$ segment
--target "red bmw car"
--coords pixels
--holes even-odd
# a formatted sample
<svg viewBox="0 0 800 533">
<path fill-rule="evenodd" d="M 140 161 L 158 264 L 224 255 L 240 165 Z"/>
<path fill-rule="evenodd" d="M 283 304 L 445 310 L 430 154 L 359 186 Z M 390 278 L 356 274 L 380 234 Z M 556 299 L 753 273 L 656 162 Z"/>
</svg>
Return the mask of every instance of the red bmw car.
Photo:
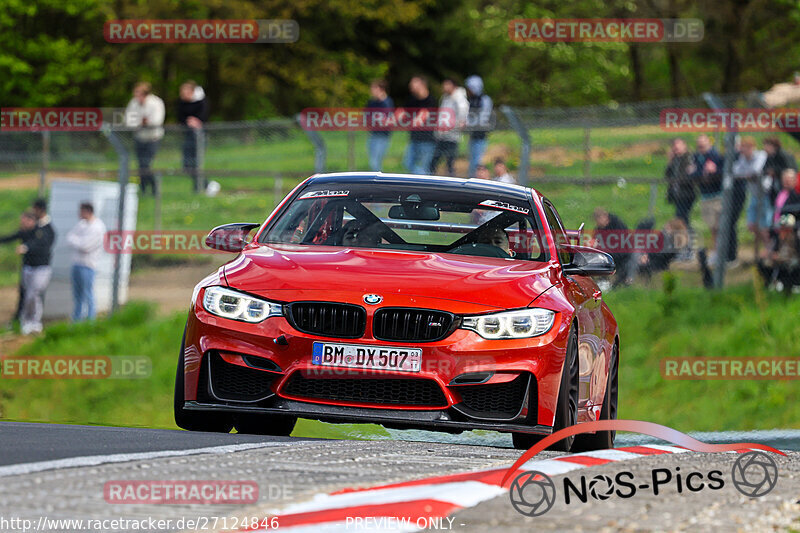
<svg viewBox="0 0 800 533">
<path fill-rule="evenodd" d="M 230 224 L 216 228 L 208 235 L 208 246 L 238 252 L 237 257 L 196 285 L 180 353 L 175 388 L 175 418 L 178 426 L 190 430 L 289 435 L 298 417 L 334 422 L 370 422 L 398 428 L 420 428 L 454 432 L 477 429 L 511 432 L 516 447 L 527 448 L 549 433 L 580 422 L 616 418 L 619 345 L 618 326 L 591 276 L 613 274 L 615 266 L 609 254 L 572 244 L 553 204 L 534 189 L 483 180 L 368 173 L 340 173 L 313 176 L 294 188 L 263 224 Z M 564 439 L 555 446 L 562 450 L 611 448 L 614 434 L 601 432 Z"/>
</svg>

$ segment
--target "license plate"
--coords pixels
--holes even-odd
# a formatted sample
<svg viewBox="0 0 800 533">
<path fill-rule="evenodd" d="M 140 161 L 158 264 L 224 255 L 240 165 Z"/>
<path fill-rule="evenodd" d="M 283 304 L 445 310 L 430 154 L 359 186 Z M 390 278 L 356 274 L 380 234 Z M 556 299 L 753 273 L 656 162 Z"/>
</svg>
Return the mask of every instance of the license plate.
<svg viewBox="0 0 800 533">
<path fill-rule="evenodd" d="M 355 368 L 391 370 L 410 372 L 419 372 L 421 365 L 422 350 L 417 348 L 389 347 L 313 342 L 312 363 L 316 365 Z"/>
</svg>

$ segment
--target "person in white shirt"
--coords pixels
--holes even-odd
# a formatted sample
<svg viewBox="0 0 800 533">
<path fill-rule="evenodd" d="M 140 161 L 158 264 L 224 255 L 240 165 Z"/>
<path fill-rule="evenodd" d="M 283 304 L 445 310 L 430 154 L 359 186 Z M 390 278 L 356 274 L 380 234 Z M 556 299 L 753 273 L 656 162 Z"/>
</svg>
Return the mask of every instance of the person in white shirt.
<svg viewBox="0 0 800 533">
<path fill-rule="evenodd" d="M 136 128 L 134 135 L 135 149 L 139 165 L 140 186 L 143 195 L 149 186 L 154 196 L 156 191 L 156 184 L 151 168 L 151 163 L 155 156 L 164 133 L 163 125 L 165 116 L 165 108 L 163 100 L 152 93 L 151 83 L 146 82 L 139 82 L 134 86 L 133 97 L 126 108 L 125 115 L 126 125 L 131 128 Z"/>
<path fill-rule="evenodd" d="M 735 179 L 747 181 L 750 197 L 750 201 L 747 210 L 747 221 L 748 229 L 753 232 L 756 239 L 756 245 L 768 242 L 772 216 L 772 209 L 768 192 L 764 190 L 763 177 L 763 170 L 768 156 L 764 150 L 757 150 L 756 140 L 752 137 L 746 136 L 741 139 L 740 152 L 732 167 L 732 172 Z"/>
<path fill-rule="evenodd" d="M 494 162 L 494 181 L 512 184 L 517 184 L 516 180 L 508 171 L 505 161 L 501 158 L 497 158 Z"/>
<path fill-rule="evenodd" d="M 466 90 L 458 85 L 452 78 L 446 78 L 442 83 L 442 95 L 439 108 L 440 112 L 437 127 L 434 133 L 436 143 L 433 158 L 430 165 L 430 174 L 435 175 L 439 161 L 444 157 L 447 167 L 447 176 L 454 176 L 454 162 L 457 156 L 458 148 L 463 129 L 466 125 L 469 109 L 469 103 L 467 99 Z"/>
<path fill-rule="evenodd" d="M 74 299 L 73 322 L 80 322 L 84 317 L 90 320 L 95 319 L 95 307 L 93 287 L 98 260 L 103 252 L 103 246 L 106 230 L 104 223 L 94 215 L 94 209 L 91 203 L 85 202 L 80 205 L 78 224 L 71 229 L 66 237 L 67 244 L 74 250 L 72 272 L 73 294 Z"/>
</svg>

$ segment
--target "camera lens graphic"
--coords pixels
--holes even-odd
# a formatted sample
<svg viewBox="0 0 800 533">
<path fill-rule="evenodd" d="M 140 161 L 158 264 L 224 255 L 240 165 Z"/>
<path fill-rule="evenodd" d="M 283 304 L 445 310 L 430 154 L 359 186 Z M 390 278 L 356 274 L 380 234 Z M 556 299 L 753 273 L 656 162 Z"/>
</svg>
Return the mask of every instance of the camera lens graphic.
<svg viewBox="0 0 800 533">
<path fill-rule="evenodd" d="M 735 487 L 739 492 L 749 497 L 760 497 L 769 493 L 777 483 L 778 475 L 776 462 L 768 454 L 758 451 L 754 451 L 739 455 L 732 469 L 732 480 Z"/>
<path fill-rule="evenodd" d="M 511 484 L 509 494 L 512 506 L 521 514 L 532 517 L 544 515 L 555 504 L 555 486 L 550 477 L 540 471 L 529 471 L 519 475 Z"/>
<path fill-rule="evenodd" d="M 614 485 L 612 479 L 606 475 L 596 475 L 589 483 L 589 492 L 594 499 L 603 500 L 607 499 L 614 493 Z"/>
</svg>

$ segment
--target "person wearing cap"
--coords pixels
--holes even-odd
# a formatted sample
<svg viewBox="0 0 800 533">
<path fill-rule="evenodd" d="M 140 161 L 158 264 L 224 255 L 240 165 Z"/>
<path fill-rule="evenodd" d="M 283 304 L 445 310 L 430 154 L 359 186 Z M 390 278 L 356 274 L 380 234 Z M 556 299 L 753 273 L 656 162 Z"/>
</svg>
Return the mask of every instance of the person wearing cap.
<svg viewBox="0 0 800 533">
<path fill-rule="evenodd" d="M 469 145 L 469 163 L 468 178 L 476 177 L 476 167 L 480 164 L 488 144 L 488 132 L 491 128 L 491 121 L 493 106 L 491 98 L 485 94 L 483 81 L 478 75 L 471 75 L 465 81 L 469 106 L 469 111 L 467 123 L 467 128 L 470 132 Z"/>
</svg>

